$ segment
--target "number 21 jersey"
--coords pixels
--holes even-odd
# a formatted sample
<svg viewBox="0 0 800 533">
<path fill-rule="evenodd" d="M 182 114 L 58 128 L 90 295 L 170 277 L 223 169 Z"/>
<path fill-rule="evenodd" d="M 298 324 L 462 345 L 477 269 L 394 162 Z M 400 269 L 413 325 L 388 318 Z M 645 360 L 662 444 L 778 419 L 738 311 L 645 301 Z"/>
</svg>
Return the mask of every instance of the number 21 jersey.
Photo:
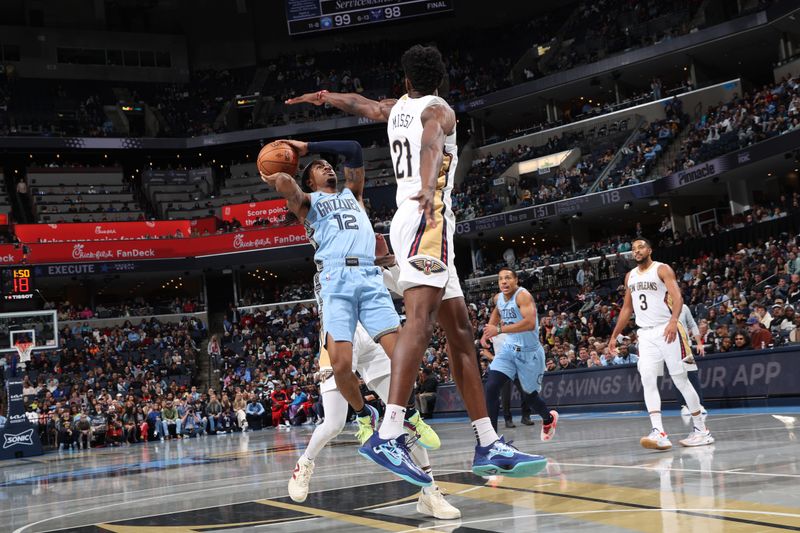
<svg viewBox="0 0 800 533">
<path fill-rule="evenodd" d="M 448 106 L 447 102 L 438 96 L 430 95 L 412 99 L 406 94 L 399 99 L 392 109 L 388 121 L 387 129 L 390 153 L 397 183 L 396 203 L 398 208 L 407 200 L 418 193 L 421 188 L 420 165 L 420 155 L 423 130 L 421 115 L 426 108 L 432 105 Z M 436 184 L 437 195 L 450 212 L 451 208 L 450 196 L 453 186 L 455 170 L 457 165 L 457 154 L 456 133 L 454 131 L 445 137 L 443 160 Z"/>
</svg>

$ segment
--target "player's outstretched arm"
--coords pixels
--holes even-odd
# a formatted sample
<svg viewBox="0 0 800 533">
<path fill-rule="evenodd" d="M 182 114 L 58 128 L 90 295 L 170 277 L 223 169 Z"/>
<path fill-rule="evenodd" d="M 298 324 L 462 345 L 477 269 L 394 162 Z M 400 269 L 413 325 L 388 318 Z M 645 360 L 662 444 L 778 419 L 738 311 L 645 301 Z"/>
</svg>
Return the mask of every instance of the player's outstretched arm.
<svg viewBox="0 0 800 533">
<path fill-rule="evenodd" d="M 628 285 L 629 273 L 625 278 L 625 282 L 626 290 L 623 305 L 617 318 L 617 321 L 608 344 L 608 348 L 612 355 L 617 355 L 618 351 L 616 347 L 616 340 L 628 323 L 633 313 L 633 309 L 631 293 Z"/>
<path fill-rule="evenodd" d="M 287 207 L 298 219 L 302 223 L 305 219 L 308 213 L 311 203 L 309 195 L 303 192 L 295 179 L 287 173 L 280 172 L 268 176 L 261 173 L 262 180 L 276 188 L 277 192 L 283 196 L 287 201 Z"/>
<path fill-rule="evenodd" d="M 319 106 L 326 103 L 347 113 L 372 119 L 376 121 L 387 122 L 392 108 L 397 100 L 395 99 L 387 99 L 379 101 L 368 99 L 356 93 L 333 93 L 324 90 L 314 93 L 307 93 L 300 96 L 286 100 L 286 105 L 294 105 L 302 103 L 308 103 Z"/>
<path fill-rule="evenodd" d="M 358 141 L 352 140 L 337 140 L 333 141 L 326 141 L 303 143 L 305 146 L 305 153 L 298 152 L 301 156 L 310 153 L 320 153 L 341 155 L 345 157 L 344 168 L 345 186 L 351 190 L 358 201 L 362 202 L 363 193 L 365 181 L 365 170 L 363 160 L 363 152 L 362 147 Z"/>
</svg>

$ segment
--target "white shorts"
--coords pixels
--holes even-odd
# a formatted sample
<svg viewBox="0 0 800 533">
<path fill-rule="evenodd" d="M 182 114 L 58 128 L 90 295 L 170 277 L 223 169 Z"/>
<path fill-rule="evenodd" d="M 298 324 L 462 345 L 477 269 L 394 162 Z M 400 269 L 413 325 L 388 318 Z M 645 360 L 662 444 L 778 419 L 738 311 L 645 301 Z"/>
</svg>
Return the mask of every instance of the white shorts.
<svg viewBox="0 0 800 533">
<path fill-rule="evenodd" d="M 397 282 L 398 288 L 402 291 L 419 286 L 431 286 L 445 289 L 442 301 L 463 296 L 454 261 L 454 248 L 455 218 L 450 209 L 443 206 L 440 200 L 436 200 L 434 212 L 437 224 L 435 228 L 428 226 L 419 210 L 418 203 L 414 201 L 404 201 L 393 217 L 390 230 L 390 239 L 400 272 Z M 437 191 L 437 198 L 441 198 L 441 192 Z"/>
<path fill-rule="evenodd" d="M 678 375 L 684 373 L 686 369 L 682 361 L 691 351 L 686 332 L 681 323 L 678 323 L 678 337 L 671 343 L 667 343 L 663 336 L 666 325 L 649 328 L 639 328 L 638 332 L 639 346 L 639 358 L 637 366 L 640 373 L 650 372 L 656 375 L 663 375 L 663 368 L 665 363 L 670 375 Z"/>
<path fill-rule="evenodd" d="M 358 372 L 369 388 L 373 388 L 371 384 L 391 374 L 391 362 L 382 347 L 372 339 L 360 323 L 358 323 L 353 341 L 353 371 Z M 333 375 L 329 355 L 323 346 L 320 352 L 320 372 L 324 377 L 320 385 L 320 393 L 337 390 L 337 386 Z"/>
</svg>

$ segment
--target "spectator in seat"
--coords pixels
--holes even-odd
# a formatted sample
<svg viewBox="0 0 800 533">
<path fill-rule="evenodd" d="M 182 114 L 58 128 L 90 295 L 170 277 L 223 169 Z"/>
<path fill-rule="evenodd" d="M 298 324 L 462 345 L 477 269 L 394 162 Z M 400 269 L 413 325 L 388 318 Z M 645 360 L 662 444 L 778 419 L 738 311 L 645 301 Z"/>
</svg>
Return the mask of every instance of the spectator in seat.
<svg viewBox="0 0 800 533">
<path fill-rule="evenodd" d="M 57 424 L 58 440 L 58 449 L 61 450 L 65 448 L 70 449 L 74 447 L 74 433 L 69 413 L 65 412 L 59 420 Z"/>
<path fill-rule="evenodd" d="M 625 340 L 619 347 L 619 351 L 618 355 L 614 359 L 614 364 L 629 364 L 638 362 L 638 357 L 634 354 L 630 353 L 629 340 Z"/>
<path fill-rule="evenodd" d="M 184 434 L 185 433 L 190 437 L 196 435 L 198 436 L 204 434 L 204 426 L 202 418 L 193 405 L 189 405 L 186 409 L 181 421 Z"/>
<path fill-rule="evenodd" d="M 123 425 L 115 413 L 111 413 L 108 418 L 105 440 L 106 446 L 120 446 L 123 440 Z"/>
<path fill-rule="evenodd" d="M 240 428 L 242 428 L 242 431 L 247 431 L 248 424 L 245 410 L 247 405 L 246 401 L 244 397 L 241 393 L 237 393 L 234 399 L 233 406 L 233 410 L 236 416 L 237 423 Z"/>
<path fill-rule="evenodd" d="M 746 320 L 748 332 L 750 338 L 749 349 L 765 349 L 771 346 L 773 342 L 773 338 L 771 333 L 768 329 L 764 328 L 758 317 L 752 316 Z M 735 341 L 739 338 L 740 334 L 737 334 Z M 740 344 L 736 341 L 737 349 Z"/>
<path fill-rule="evenodd" d="M 437 396 L 438 383 L 432 374 L 432 370 L 428 367 L 423 369 L 419 378 L 419 385 L 417 397 L 418 409 L 422 418 L 432 418 Z"/>
<path fill-rule="evenodd" d="M 284 414 L 287 409 L 289 399 L 287 391 L 283 388 L 282 384 L 276 383 L 276 388 L 270 395 L 272 414 L 272 426 L 279 427 L 284 417 Z"/>
<path fill-rule="evenodd" d="M 800 343 L 800 313 L 796 313 L 794 317 L 794 322 L 795 328 L 789 332 L 789 342 L 794 344 L 795 343 Z"/>
<path fill-rule="evenodd" d="M 168 440 L 172 438 L 172 434 L 178 439 L 182 438 L 181 427 L 182 423 L 177 411 L 171 400 L 167 400 L 165 407 L 161 410 L 162 430 L 162 441 L 165 437 Z"/>
<path fill-rule="evenodd" d="M 233 432 L 238 430 L 238 426 L 236 422 L 236 418 L 231 408 L 225 408 L 219 418 L 219 424 L 217 428 L 217 434 L 225 434 Z"/>
<path fill-rule="evenodd" d="M 91 423 L 87 414 L 83 412 L 77 422 L 74 423 L 75 431 L 78 442 L 78 449 L 90 449 L 93 438 L 93 431 Z"/>
<path fill-rule="evenodd" d="M 247 425 L 252 430 L 261 430 L 263 425 L 263 416 L 265 412 L 264 406 L 260 402 L 255 394 L 251 394 L 249 400 L 245 409 Z"/>
<path fill-rule="evenodd" d="M 575 363 L 569 360 L 568 354 L 561 354 L 559 357 L 559 368 L 562 370 L 571 370 L 576 368 Z M 614 363 L 609 363 L 612 364 Z"/>
<path fill-rule="evenodd" d="M 122 416 L 123 434 L 123 440 L 128 443 L 135 443 L 139 442 L 139 434 L 138 421 L 136 415 L 136 409 L 132 401 L 128 401 Z"/>
<path fill-rule="evenodd" d="M 156 401 L 146 407 L 145 412 L 145 423 L 147 427 L 147 440 L 156 439 L 160 434 L 162 441 L 164 437 L 162 421 L 160 416 L 161 412 L 159 404 Z"/>
<path fill-rule="evenodd" d="M 736 352 L 743 351 L 752 350 L 750 342 L 746 334 L 742 332 L 735 333 L 734 339 L 733 346 L 730 351 Z"/>
<path fill-rule="evenodd" d="M 208 425 L 208 431 L 211 433 L 216 433 L 219 422 L 219 418 L 222 413 L 223 409 L 222 405 L 217 398 L 216 394 L 212 390 L 210 393 L 210 398 L 205 408 Z"/>
<path fill-rule="evenodd" d="M 305 422 L 308 417 L 308 415 L 311 411 L 309 403 L 309 397 L 308 393 L 301 389 L 298 384 L 294 384 L 292 399 L 288 409 L 288 417 L 291 425 L 300 425 Z"/>
</svg>

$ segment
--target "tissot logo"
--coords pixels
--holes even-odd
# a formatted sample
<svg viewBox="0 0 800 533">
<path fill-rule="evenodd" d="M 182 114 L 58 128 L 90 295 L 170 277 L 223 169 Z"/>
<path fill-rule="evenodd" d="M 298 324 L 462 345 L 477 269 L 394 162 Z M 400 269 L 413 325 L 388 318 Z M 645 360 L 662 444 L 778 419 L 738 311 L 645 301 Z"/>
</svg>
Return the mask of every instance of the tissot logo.
<svg viewBox="0 0 800 533">
<path fill-rule="evenodd" d="M 19 445 L 26 445 L 31 446 L 33 445 L 33 441 L 32 437 L 34 429 L 29 429 L 19 434 L 4 434 L 4 440 L 3 449 L 6 449 L 12 446 Z"/>
</svg>

